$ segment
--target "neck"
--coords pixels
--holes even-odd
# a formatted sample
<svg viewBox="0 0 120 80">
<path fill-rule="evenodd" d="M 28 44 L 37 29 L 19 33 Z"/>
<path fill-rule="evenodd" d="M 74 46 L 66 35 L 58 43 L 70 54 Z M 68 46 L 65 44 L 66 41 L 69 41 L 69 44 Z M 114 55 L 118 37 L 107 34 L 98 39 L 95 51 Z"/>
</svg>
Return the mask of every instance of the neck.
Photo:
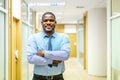
<svg viewBox="0 0 120 80">
<path fill-rule="evenodd" d="M 44 32 L 49 36 L 50 36 L 55 32 L 53 31 L 51 32 Z"/>
</svg>

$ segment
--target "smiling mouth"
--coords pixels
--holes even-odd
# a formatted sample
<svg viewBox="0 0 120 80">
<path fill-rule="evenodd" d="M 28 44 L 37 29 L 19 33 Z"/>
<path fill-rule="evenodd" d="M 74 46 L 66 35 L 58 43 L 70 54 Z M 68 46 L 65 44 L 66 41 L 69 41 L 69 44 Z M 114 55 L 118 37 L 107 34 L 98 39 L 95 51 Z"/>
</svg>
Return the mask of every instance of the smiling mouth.
<svg viewBox="0 0 120 80">
<path fill-rule="evenodd" d="M 46 29 L 45 27 L 46 31 L 51 31 L 53 29 L 50 27 L 46 27 Z"/>
</svg>

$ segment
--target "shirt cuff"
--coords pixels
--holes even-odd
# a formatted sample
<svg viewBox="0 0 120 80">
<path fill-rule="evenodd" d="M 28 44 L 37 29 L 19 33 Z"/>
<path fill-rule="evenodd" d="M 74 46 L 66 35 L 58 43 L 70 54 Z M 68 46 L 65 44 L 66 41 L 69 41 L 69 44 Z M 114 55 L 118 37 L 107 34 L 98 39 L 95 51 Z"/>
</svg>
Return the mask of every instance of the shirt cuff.
<svg viewBox="0 0 120 80">
<path fill-rule="evenodd" d="M 51 55 L 51 51 L 44 51 L 44 57 L 49 58 L 50 60 Z"/>
</svg>

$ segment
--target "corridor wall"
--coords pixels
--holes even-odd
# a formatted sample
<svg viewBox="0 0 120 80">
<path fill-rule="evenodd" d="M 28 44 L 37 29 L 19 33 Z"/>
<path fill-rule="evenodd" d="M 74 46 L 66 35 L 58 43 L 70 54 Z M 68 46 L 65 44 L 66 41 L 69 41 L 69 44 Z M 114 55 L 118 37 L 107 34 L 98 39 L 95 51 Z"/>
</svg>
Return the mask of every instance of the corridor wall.
<svg viewBox="0 0 120 80">
<path fill-rule="evenodd" d="M 3 12 L 0 11 L 0 22 L 1 20 L 0 27 L 0 38 L 1 36 L 0 41 L 0 60 L 1 58 L 0 63 L 0 80 L 4 80 L 5 76 L 5 54 L 6 56 L 5 51 L 5 21 L 4 16 L 5 16 Z"/>
<path fill-rule="evenodd" d="M 8 78 L 8 54 L 7 56 L 8 50 L 8 31 L 7 33 L 8 29 L 8 10 L 7 6 L 8 6 L 7 0 L 0 0 L 0 80 L 7 80 Z"/>
<path fill-rule="evenodd" d="M 87 57 L 88 62 L 87 60 L 88 64 L 88 74 L 94 75 L 97 76 L 106 76 L 107 72 L 107 60 L 106 62 L 107 58 L 107 25 L 105 24 L 107 24 L 106 20 L 107 22 L 106 9 L 104 8 L 94 8 L 96 9 L 92 9 L 88 11 L 88 18 L 87 33 L 87 51 L 88 57 L 87 55 L 88 59 Z"/>
</svg>

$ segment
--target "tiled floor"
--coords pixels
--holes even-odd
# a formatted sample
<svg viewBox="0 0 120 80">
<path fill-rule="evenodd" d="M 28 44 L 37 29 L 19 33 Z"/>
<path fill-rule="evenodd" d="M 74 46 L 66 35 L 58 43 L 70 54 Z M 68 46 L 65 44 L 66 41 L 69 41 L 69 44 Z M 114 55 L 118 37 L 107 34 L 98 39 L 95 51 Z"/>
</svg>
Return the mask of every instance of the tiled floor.
<svg viewBox="0 0 120 80">
<path fill-rule="evenodd" d="M 87 74 L 87 71 L 81 69 L 79 64 L 76 58 L 69 58 L 69 60 L 65 61 L 66 70 L 65 71 L 64 76 L 65 80 L 107 80 L 106 77 L 98 77 L 90 75 Z"/>
</svg>

